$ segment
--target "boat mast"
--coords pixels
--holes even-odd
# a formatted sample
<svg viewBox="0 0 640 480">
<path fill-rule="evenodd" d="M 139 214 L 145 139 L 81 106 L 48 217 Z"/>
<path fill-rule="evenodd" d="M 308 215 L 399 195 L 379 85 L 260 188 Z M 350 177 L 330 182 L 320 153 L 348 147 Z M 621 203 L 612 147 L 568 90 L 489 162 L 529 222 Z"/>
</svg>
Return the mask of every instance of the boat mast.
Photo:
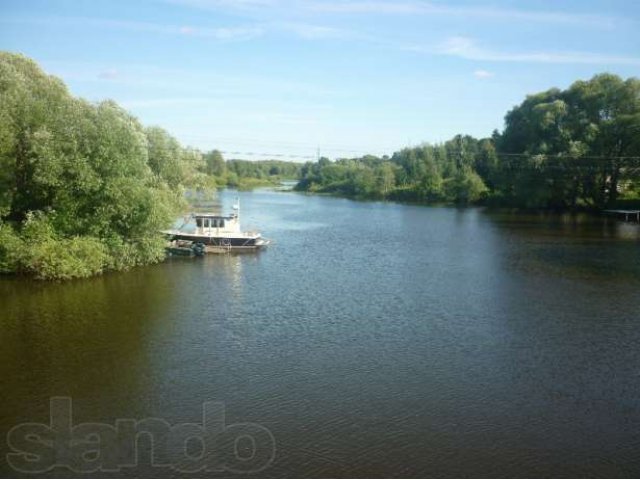
<svg viewBox="0 0 640 480">
<path fill-rule="evenodd" d="M 232 207 L 236 214 L 237 219 L 239 222 L 240 208 L 240 204 L 239 197 L 236 197 L 235 202 L 235 203 Z"/>
</svg>

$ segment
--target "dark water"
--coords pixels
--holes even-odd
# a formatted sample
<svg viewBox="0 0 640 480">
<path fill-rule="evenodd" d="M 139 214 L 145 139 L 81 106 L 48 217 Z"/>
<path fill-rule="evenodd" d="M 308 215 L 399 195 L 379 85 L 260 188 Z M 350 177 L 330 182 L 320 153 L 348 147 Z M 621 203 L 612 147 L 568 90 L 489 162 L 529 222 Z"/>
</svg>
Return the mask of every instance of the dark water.
<svg viewBox="0 0 640 480">
<path fill-rule="evenodd" d="M 599 218 L 491 214 L 475 209 L 434 208 L 353 201 L 262 190 L 240 194 L 244 228 L 258 227 L 276 243 L 261 254 L 172 260 L 164 264 L 62 285 L 2 279 L 0 337 L 1 418 L 4 472 L 12 474 L 4 459 L 6 430 L 22 421 L 49 423 L 49 397 L 72 397 L 74 422 L 113 422 L 118 418 L 160 417 L 170 423 L 200 422 L 203 401 L 224 401 L 228 423 L 255 422 L 270 430 L 276 442 L 275 460 L 258 475 L 309 477 L 334 476 L 627 476 L 640 474 L 640 239 L 637 226 Z M 142 458 L 137 468 L 124 468 L 118 475 L 181 476 L 172 468 L 151 468 L 149 458 Z M 227 210 L 235 193 L 224 192 L 221 199 Z M 46 475 L 73 475 L 60 467 Z"/>
</svg>

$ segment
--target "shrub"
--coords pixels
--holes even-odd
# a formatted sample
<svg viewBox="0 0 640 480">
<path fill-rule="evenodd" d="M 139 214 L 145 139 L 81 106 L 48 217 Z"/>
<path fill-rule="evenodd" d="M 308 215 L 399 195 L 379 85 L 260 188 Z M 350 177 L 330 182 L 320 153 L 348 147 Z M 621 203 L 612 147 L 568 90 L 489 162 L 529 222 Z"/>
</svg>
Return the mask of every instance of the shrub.
<svg viewBox="0 0 640 480">
<path fill-rule="evenodd" d="M 7 273 L 19 271 L 21 257 L 24 249 L 24 244 L 22 240 L 10 225 L 0 222 L 0 273 Z"/>
<path fill-rule="evenodd" d="M 22 270 L 32 274 L 38 279 L 51 280 L 62 280 L 74 278 L 84 278 L 101 273 L 104 269 L 107 258 L 105 246 L 98 239 L 90 237 L 77 237 L 62 239 L 52 237 L 40 242 L 26 244 L 22 261 Z"/>
</svg>

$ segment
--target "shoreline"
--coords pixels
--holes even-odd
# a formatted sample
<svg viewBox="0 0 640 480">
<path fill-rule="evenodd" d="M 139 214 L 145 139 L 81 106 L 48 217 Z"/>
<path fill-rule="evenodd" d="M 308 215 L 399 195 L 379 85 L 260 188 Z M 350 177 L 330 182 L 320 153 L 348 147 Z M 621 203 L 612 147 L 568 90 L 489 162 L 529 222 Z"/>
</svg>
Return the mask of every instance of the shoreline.
<svg viewBox="0 0 640 480">
<path fill-rule="evenodd" d="M 482 208 L 492 212 L 507 212 L 516 214 L 534 214 L 551 213 L 560 215 L 569 214 L 587 214 L 600 217 L 605 215 L 605 212 L 616 210 L 640 210 L 640 205 L 627 207 L 621 206 L 603 208 L 582 206 L 578 206 L 573 208 L 543 207 L 522 207 L 503 205 L 492 205 L 491 202 L 482 202 L 462 204 L 458 204 L 454 202 L 428 202 L 413 200 L 405 200 L 390 198 L 376 198 L 364 196 L 353 196 L 330 192 L 317 192 L 306 190 L 299 190 L 294 187 L 291 191 L 310 196 L 319 196 L 339 198 L 360 202 L 375 202 L 392 203 L 402 205 L 406 205 L 430 207 L 443 207 L 463 209 L 466 208 Z"/>
</svg>

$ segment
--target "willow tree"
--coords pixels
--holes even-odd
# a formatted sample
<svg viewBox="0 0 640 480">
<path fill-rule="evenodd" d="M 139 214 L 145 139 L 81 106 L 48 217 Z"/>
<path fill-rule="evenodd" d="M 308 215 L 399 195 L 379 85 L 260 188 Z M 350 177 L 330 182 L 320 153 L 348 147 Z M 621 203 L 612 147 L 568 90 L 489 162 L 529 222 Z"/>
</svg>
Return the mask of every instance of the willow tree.
<svg viewBox="0 0 640 480">
<path fill-rule="evenodd" d="M 7 271 L 24 271 L 45 278 L 66 278 L 91 275 L 107 269 L 118 269 L 156 261 L 163 257 L 162 241 L 158 231 L 170 223 L 177 206 L 181 205 L 181 183 L 185 172 L 178 163 L 184 151 L 169 139 L 173 150 L 166 156 L 159 155 L 157 136 L 165 138 L 159 130 L 146 131 L 137 120 L 112 101 L 93 104 L 71 96 L 60 80 L 46 74 L 32 61 L 22 56 L 0 52 L 0 224 L 5 246 L 0 249 L 0 269 Z"/>
<path fill-rule="evenodd" d="M 524 155 L 520 159 L 507 160 L 505 164 L 519 162 L 519 170 L 514 170 L 521 178 L 512 177 L 512 182 L 529 185 L 536 184 L 541 191 L 538 195 L 552 206 L 566 206 L 574 204 L 579 200 L 598 206 L 613 204 L 617 199 L 621 184 L 630 172 L 626 157 L 640 155 L 640 143 L 637 136 L 640 131 L 640 80 L 633 78 L 625 80 L 612 74 L 600 74 L 587 81 L 577 81 L 566 90 L 553 89 L 530 96 L 506 115 L 506 127 L 498 142 L 498 151 Z"/>
</svg>

